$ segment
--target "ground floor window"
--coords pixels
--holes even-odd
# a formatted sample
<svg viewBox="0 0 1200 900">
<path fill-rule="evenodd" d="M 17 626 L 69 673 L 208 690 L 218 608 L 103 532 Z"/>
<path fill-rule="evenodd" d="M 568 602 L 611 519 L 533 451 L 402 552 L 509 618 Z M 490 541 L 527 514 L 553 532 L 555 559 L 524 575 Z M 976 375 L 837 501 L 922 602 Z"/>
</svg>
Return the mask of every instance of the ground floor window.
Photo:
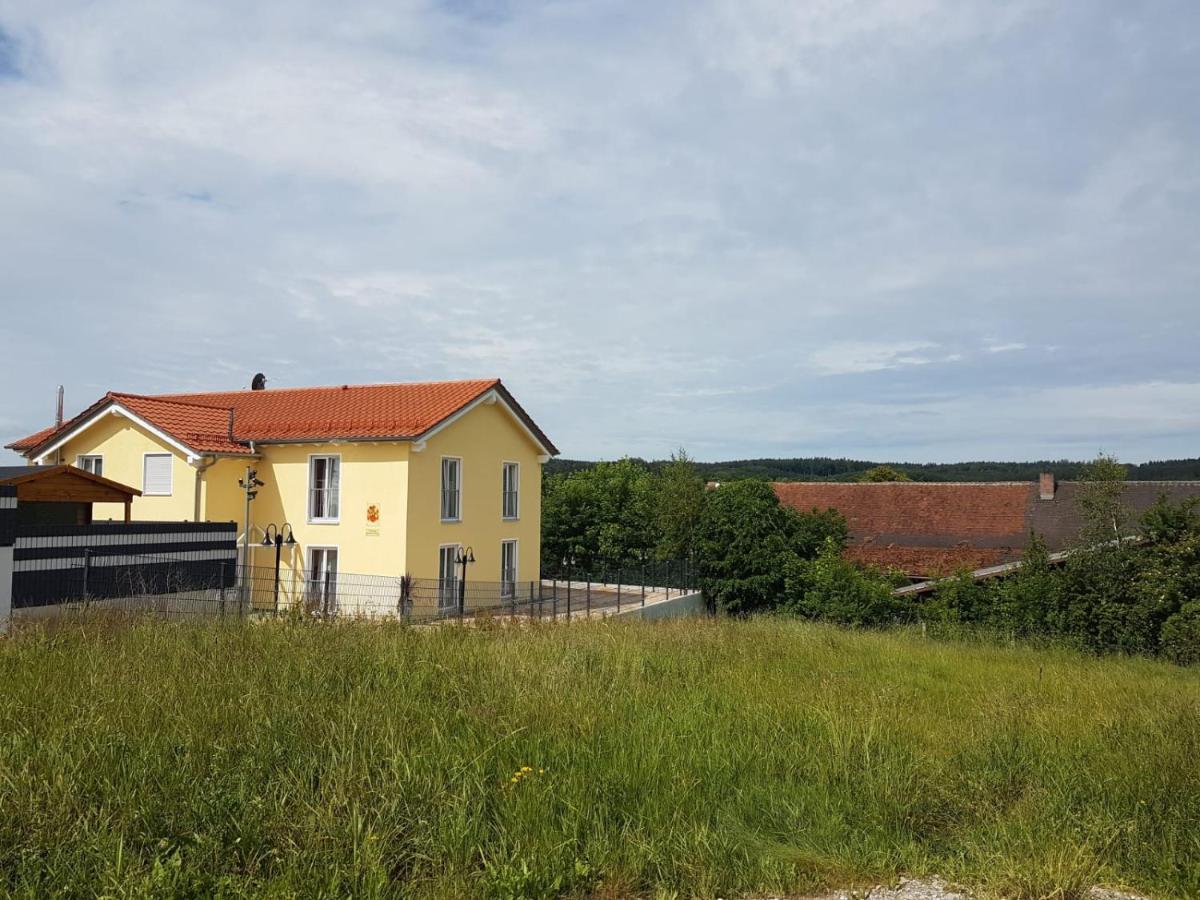
<svg viewBox="0 0 1200 900">
<path fill-rule="evenodd" d="M 310 547 L 308 553 L 309 557 L 307 570 L 309 603 L 311 608 L 326 614 L 336 612 L 336 587 L 338 563 L 338 552 L 337 548 L 319 547 Z"/>
<path fill-rule="evenodd" d="M 443 610 L 456 608 L 459 602 L 458 591 L 458 565 L 457 561 L 460 545 L 455 544 L 439 547 L 439 588 L 438 592 L 439 608 Z"/>
<path fill-rule="evenodd" d="M 518 545 L 516 540 L 501 541 L 501 555 L 500 576 L 502 597 L 509 598 L 515 596 L 517 576 L 518 552 Z"/>
</svg>

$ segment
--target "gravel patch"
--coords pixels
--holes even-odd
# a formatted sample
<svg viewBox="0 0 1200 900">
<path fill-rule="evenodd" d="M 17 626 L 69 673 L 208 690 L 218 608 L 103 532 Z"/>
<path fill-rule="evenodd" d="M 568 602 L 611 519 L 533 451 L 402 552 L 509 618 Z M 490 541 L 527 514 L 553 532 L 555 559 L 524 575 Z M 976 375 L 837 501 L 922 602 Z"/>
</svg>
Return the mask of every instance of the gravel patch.
<svg viewBox="0 0 1200 900">
<path fill-rule="evenodd" d="M 973 895 L 960 889 L 949 886 L 937 878 L 925 879 L 902 879 L 894 886 L 877 886 L 868 890 L 848 891 L 838 891 L 818 896 L 798 898 L 792 900 L 974 900 Z M 1112 888 L 1093 887 L 1088 895 L 1088 900 L 1149 900 L 1142 895 L 1120 891 Z M 777 898 L 758 898 L 758 900 L 787 900 Z"/>
</svg>

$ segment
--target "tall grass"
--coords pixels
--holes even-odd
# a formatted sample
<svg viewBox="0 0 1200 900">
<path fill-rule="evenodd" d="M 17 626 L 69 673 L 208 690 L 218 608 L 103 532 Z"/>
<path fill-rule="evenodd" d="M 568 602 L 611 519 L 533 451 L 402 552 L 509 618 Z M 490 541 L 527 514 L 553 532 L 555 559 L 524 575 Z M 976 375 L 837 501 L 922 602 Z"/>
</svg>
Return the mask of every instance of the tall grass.
<svg viewBox="0 0 1200 900">
<path fill-rule="evenodd" d="M 1200 673 L 1139 659 L 1095 659 L 1069 653 L 927 642 L 913 635 L 856 633 L 799 623 L 762 620 L 742 623 L 587 624 L 517 628 L 405 630 L 374 625 L 294 626 L 146 625 L 27 633 L 0 646 L 0 890 L 21 895 L 266 896 L 708 896 L 799 891 L 935 872 L 1007 897 L 1077 897 L 1092 882 L 1123 884 L 1171 897 L 1200 896 Z"/>
</svg>

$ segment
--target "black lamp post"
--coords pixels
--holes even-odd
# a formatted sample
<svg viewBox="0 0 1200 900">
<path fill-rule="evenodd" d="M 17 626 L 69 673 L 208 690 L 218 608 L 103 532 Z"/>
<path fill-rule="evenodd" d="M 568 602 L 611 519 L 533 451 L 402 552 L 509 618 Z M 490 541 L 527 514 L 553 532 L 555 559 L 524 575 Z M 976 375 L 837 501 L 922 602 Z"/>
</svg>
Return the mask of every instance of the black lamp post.
<svg viewBox="0 0 1200 900">
<path fill-rule="evenodd" d="M 245 498 L 245 524 L 243 547 L 242 595 L 240 614 L 244 614 L 249 609 L 250 603 L 251 548 L 249 543 L 251 536 L 251 504 L 258 494 L 257 488 L 266 484 L 257 477 L 257 470 L 247 465 L 244 479 L 239 479 L 238 483 L 244 492 Z"/>
<path fill-rule="evenodd" d="M 281 527 L 272 523 L 265 527 L 262 546 L 267 547 L 274 545 L 276 549 L 274 572 L 274 612 L 278 614 L 279 602 L 279 582 L 281 559 L 281 553 L 283 545 L 293 546 L 296 542 L 290 524 L 285 522 Z"/>
<path fill-rule="evenodd" d="M 572 581 L 572 573 L 575 562 L 574 554 L 569 552 L 563 559 L 563 565 L 566 571 L 566 602 L 567 618 L 569 622 L 571 615 Z"/>
<path fill-rule="evenodd" d="M 459 584 L 459 614 L 461 619 L 465 611 L 465 596 L 467 576 L 467 566 L 475 562 L 472 548 L 469 546 L 464 550 L 460 547 L 456 553 L 455 562 L 462 567 L 462 575 Z"/>
</svg>

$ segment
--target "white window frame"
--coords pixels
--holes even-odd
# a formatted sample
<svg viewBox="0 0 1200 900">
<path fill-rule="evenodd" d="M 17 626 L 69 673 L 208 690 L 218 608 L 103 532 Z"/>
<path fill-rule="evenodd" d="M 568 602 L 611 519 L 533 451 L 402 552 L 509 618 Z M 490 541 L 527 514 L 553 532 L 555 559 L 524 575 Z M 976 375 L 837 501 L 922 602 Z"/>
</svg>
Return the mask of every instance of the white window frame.
<svg viewBox="0 0 1200 900">
<path fill-rule="evenodd" d="M 342 493 L 341 485 L 343 472 L 342 455 L 335 453 L 315 453 L 308 456 L 308 472 L 306 492 L 306 520 L 308 524 L 323 525 L 331 524 L 335 525 L 340 523 L 340 517 Z M 335 490 L 337 502 L 337 512 L 335 516 L 316 517 L 312 515 L 313 510 L 315 459 L 336 459 L 337 477 L 337 484 Z"/>
<path fill-rule="evenodd" d="M 304 580 L 306 587 L 306 593 L 309 603 L 320 600 L 320 594 L 316 592 L 317 585 L 310 578 L 313 566 L 313 551 L 321 551 L 326 553 L 331 550 L 336 554 L 336 558 L 333 576 L 330 581 L 331 601 L 328 608 L 332 612 L 336 612 L 338 607 L 338 580 L 340 576 L 340 546 L 329 544 L 313 544 L 305 546 L 305 557 Z"/>
<path fill-rule="evenodd" d="M 519 572 L 519 539 L 505 539 L 501 541 L 500 564 L 501 599 L 510 599 L 516 596 L 516 591 Z M 512 545 L 512 558 L 511 579 L 506 579 L 506 571 L 504 566 L 505 546 Z"/>
<path fill-rule="evenodd" d="M 521 465 L 518 461 L 504 460 L 502 464 L 501 491 L 501 518 L 505 521 L 520 521 L 520 495 Z M 515 469 L 514 486 L 512 492 L 506 491 L 505 476 L 509 465 Z M 510 493 L 512 494 L 514 510 L 511 515 L 507 514 L 506 502 Z"/>
<path fill-rule="evenodd" d="M 168 453 L 155 452 L 155 453 L 143 453 L 142 494 L 143 497 L 165 496 L 173 496 L 173 484 L 174 454 L 167 452 Z M 153 492 L 147 489 L 146 478 L 146 467 L 148 459 L 152 457 L 160 458 L 165 457 L 169 460 L 168 471 L 168 489 L 164 492 Z"/>
<path fill-rule="evenodd" d="M 103 468 L 104 458 L 102 454 L 80 454 L 76 456 L 75 467 L 89 472 L 103 478 Z M 94 472 L 94 462 L 98 462 L 101 468 L 100 472 Z M 89 469 L 85 464 L 86 460 L 93 463 L 93 467 Z"/>
<path fill-rule="evenodd" d="M 438 608 L 440 612 L 457 609 L 459 598 L 459 581 L 458 566 L 457 562 L 452 562 L 451 568 L 452 577 L 447 584 L 442 566 L 443 552 L 447 550 L 452 550 L 452 560 L 456 560 L 463 548 L 462 543 L 439 544 L 438 577 Z M 446 602 L 448 596 L 450 602 Z"/>
<path fill-rule="evenodd" d="M 439 466 L 439 509 L 440 521 L 444 523 L 457 523 L 463 521 L 463 473 L 464 469 L 462 457 L 448 456 L 441 456 Z M 457 516 L 449 517 L 445 515 L 446 505 L 445 466 L 446 461 L 453 461 L 457 463 Z"/>
</svg>

